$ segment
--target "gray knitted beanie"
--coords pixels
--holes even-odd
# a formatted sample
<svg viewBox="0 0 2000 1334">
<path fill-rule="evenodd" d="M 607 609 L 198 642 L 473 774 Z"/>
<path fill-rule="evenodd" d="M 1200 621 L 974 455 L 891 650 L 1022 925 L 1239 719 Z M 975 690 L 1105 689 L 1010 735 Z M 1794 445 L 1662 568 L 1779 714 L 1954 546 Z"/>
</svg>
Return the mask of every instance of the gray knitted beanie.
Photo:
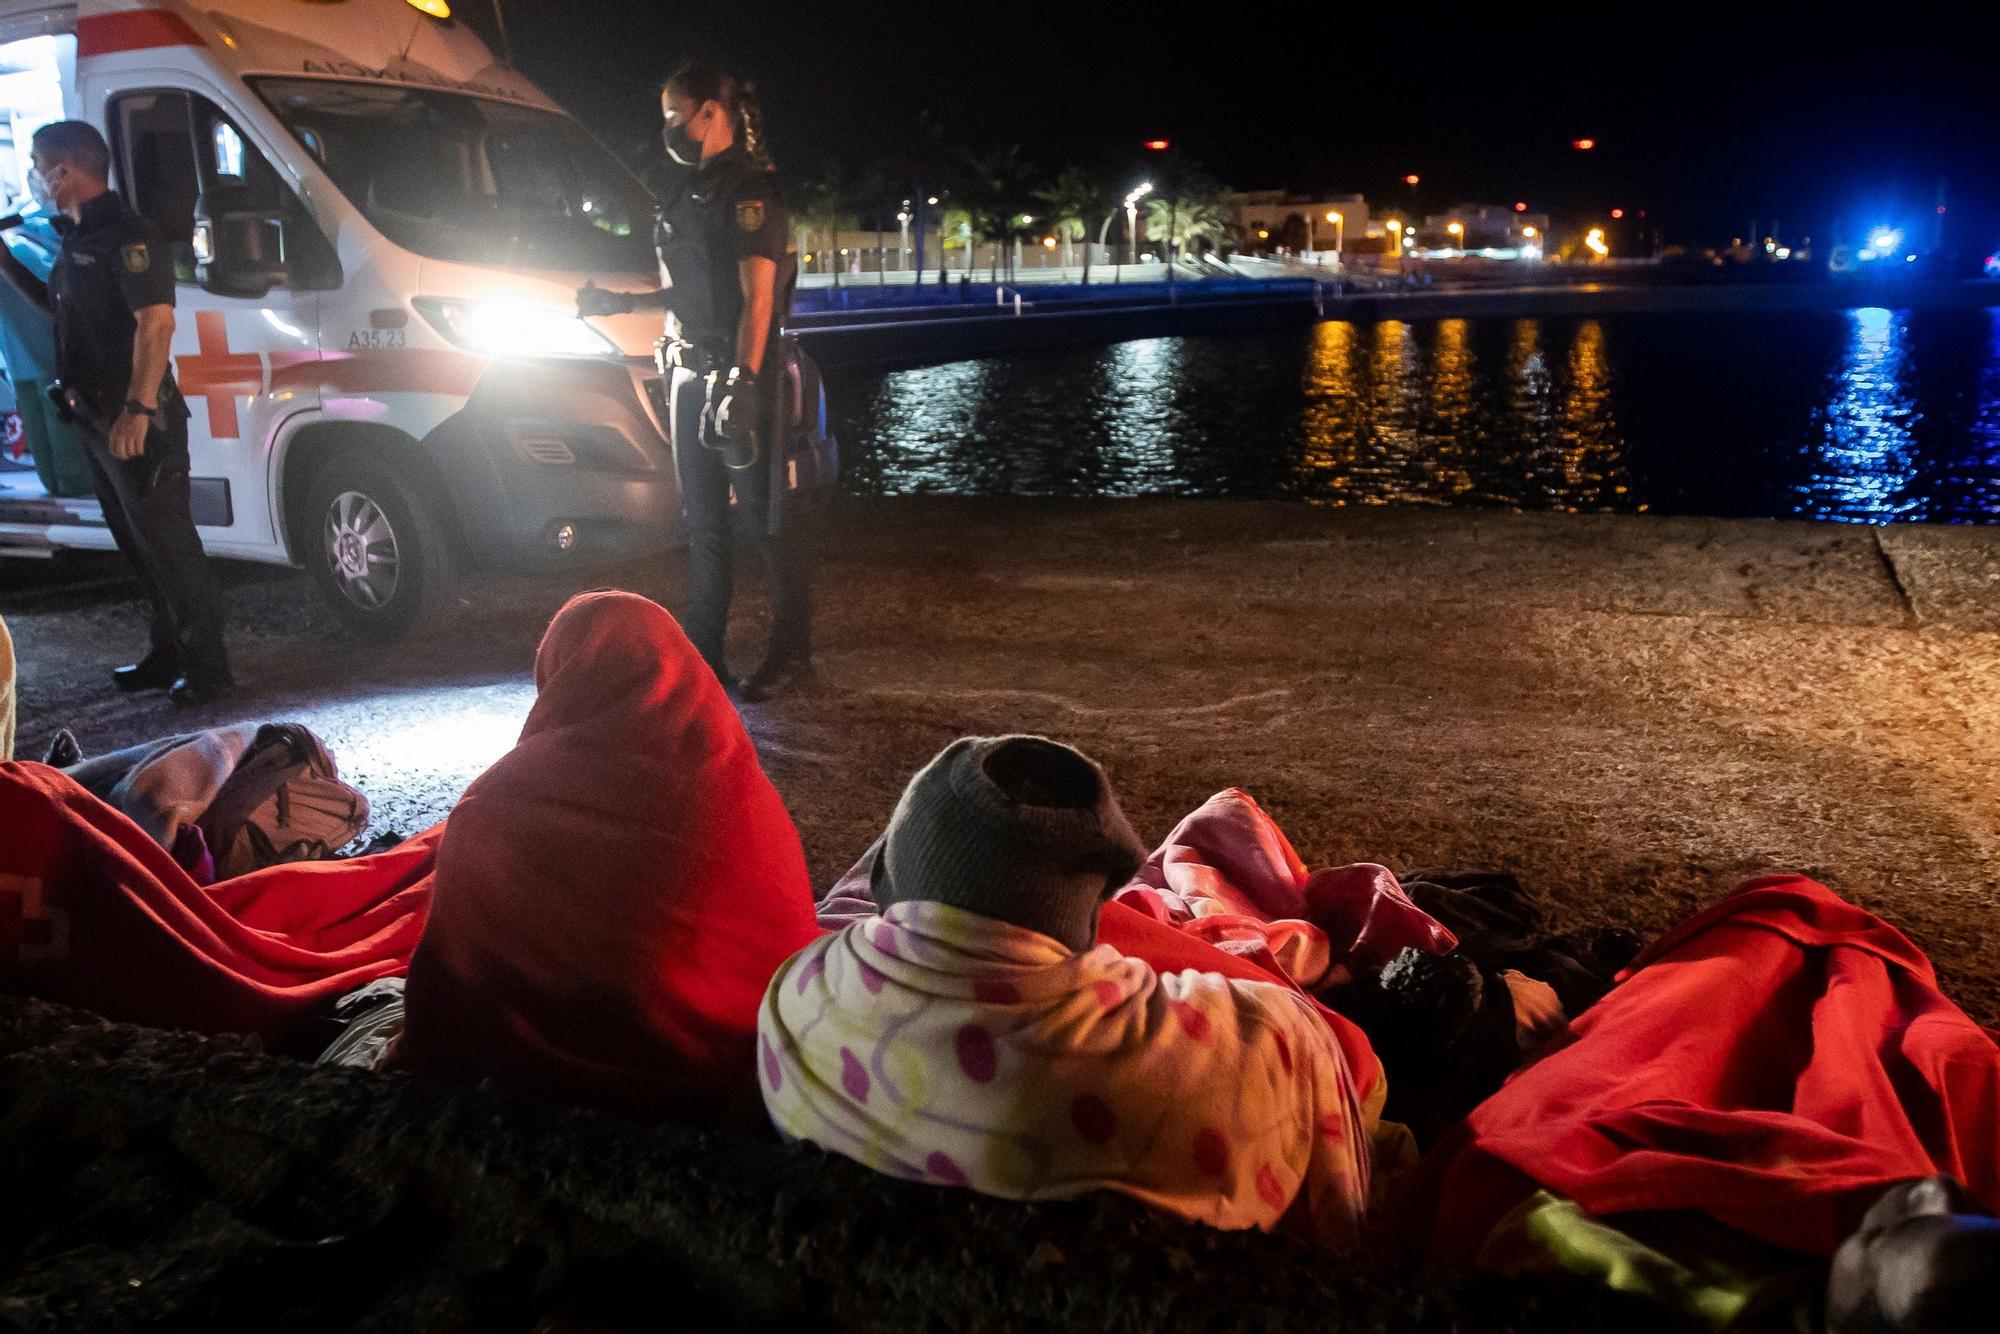
<svg viewBox="0 0 2000 1334">
<path fill-rule="evenodd" d="M 1040 737 L 963 738 L 948 746 L 911 780 L 891 817 L 872 883 L 879 908 L 909 900 L 937 901 L 1046 934 L 1080 952 L 1095 943 L 1099 904 L 1130 881 L 1146 854 L 1123 814 L 1100 767 L 1076 750 Z"/>
</svg>

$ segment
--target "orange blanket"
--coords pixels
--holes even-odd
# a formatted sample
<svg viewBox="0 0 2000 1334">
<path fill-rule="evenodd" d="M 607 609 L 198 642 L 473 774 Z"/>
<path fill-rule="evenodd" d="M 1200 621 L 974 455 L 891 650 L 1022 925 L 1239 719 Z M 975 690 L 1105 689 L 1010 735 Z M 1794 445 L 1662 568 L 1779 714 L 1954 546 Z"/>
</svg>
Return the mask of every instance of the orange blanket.
<svg viewBox="0 0 2000 1334">
<path fill-rule="evenodd" d="M 337 996 L 371 981 L 402 972 L 423 927 L 431 891 L 430 870 L 439 829 L 368 859 L 279 865 L 203 888 L 135 823 L 53 768 L 31 762 L 0 763 L 0 989 L 90 1009 L 111 1019 L 202 1031 L 258 1034 L 274 1046 L 308 1053 L 324 1043 L 328 1031 L 319 1026 Z"/>
<path fill-rule="evenodd" d="M 1929 960 L 1897 930 L 1802 876 L 1760 878 L 1668 933 L 1635 964 L 1627 980 L 1574 1022 L 1563 1046 L 1520 1072 L 1428 1156 L 1409 1216 L 1415 1246 L 1446 1262 L 1469 1262 L 1498 1220 L 1540 1186 L 1573 1200 L 1593 1214 L 1692 1209 L 1768 1243 L 1829 1256 L 1888 1184 L 1940 1172 L 1958 1178 L 1981 1211 L 2000 1211 L 2000 1048 L 1938 990 Z"/>
<path fill-rule="evenodd" d="M 631 593 L 592 593 L 573 599 L 550 624 L 535 662 L 538 698 L 516 747 L 474 782 L 451 814 L 438 854 L 435 903 L 408 974 L 406 1028 L 394 1059 L 413 1070 L 465 1083 L 486 1079 L 531 1096 L 591 1104 L 639 1115 L 711 1119 L 737 1096 L 754 1107 L 753 1050 L 757 1007 L 777 965 L 817 936 L 806 866 L 793 824 L 720 685 L 665 610 Z"/>
</svg>

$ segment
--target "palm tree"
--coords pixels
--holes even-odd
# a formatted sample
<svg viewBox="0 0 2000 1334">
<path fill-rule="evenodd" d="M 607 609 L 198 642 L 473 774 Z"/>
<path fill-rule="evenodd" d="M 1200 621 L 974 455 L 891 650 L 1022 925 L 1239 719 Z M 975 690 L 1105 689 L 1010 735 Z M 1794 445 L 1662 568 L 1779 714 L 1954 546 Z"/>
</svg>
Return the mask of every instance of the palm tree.
<svg viewBox="0 0 2000 1334">
<path fill-rule="evenodd" d="M 941 275 L 945 270 L 946 257 L 942 249 L 945 237 L 963 237 L 965 241 L 965 253 L 962 269 L 969 274 L 973 260 L 972 238 L 976 231 L 976 219 L 972 211 L 955 205 L 946 205 L 941 212 L 941 249 L 938 261 Z"/>
<path fill-rule="evenodd" d="M 1072 266 L 1072 241 L 1088 238 L 1090 225 L 1101 212 L 1098 206 L 1105 192 L 1090 173 L 1076 167 L 1070 167 L 1062 170 L 1038 195 L 1062 246 L 1062 265 L 1066 269 Z"/>
<path fill-rule="evenodd" d="M 803 238 L 800 248 L 802 254 L 810 250 L 810 239 L 815 231 L 824 231 L 828 239 L 826 254 L 836 287 L 842 280 L 837 241 L 840 229 L 848 220 L 847 190 L 836 166 L 828 162 L 817 179 L 794 187 L 790 191 L 792 217 Z"/>
<path fill-rule="evenodd" d="M 1001 257 L 1020 230 L 1027 206 L 1033 198 L 1032 171 L 1017 146 L 1009 146 L 967 160 L 968 188 L 965 203 L 970 214 L 975 235 L 996 245 L 992 279 L 998 283 Z"/>
<path fill-rule="evenodd" d="M 929 111 L 923 111 L 895 157 L 896 174 L 904 181 L 912 215 L 914 239 L 914 268 L 920 282 L 925 266 L 925 236 L 927 211 L 935 207 L 929 200 L 948 196 L 957 182 L 959 155 L 949 146 L 943 127 Z M 940 253 L 939 264 L 942 273 L 945 261 Z"/>
<path fill-rule="evenodd" d="M 1174 162 L 1156 176 L 1156 192 L 1147 205 L 1146 238 L 1166 242 L 1170 272 L 1180 258 L 1187 240 L 1205 238 L 1220 241 L 1234 237 L 1234 219 L 1222 201 L 1222 187 L 1198 168 L 1185 162 Z"/>
<path fill-rule="evenodd" d="M 1237 226 L 1234 216 L 1218 198 L 1183 200 L 1180 234 L 1185 241 L 1210 241 L 1211 248 L 1227 251 L 1235 248 Z"/>
</svg>

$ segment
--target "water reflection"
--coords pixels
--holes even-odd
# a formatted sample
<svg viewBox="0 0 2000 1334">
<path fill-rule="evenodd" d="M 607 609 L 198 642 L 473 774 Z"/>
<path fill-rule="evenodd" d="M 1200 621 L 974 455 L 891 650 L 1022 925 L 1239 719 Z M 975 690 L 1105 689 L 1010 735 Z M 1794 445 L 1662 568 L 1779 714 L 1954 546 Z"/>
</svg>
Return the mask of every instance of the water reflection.
<svg viewBox="0 0 2000 1334">
<path fill-rule="evenodd" d="M 994 362 L 968 360 L 901 372 L 882 378 L 873 405 L 874 428 L 882 439 L 896 441 L 894 450 L 869 450 L 844 462 L 850 485 L 885 494 L 937 492 L 954 493 L 976 489 L 981 451 L 964 448 L 984 442 L 978 426 L 984 393 Z"/>
<path fill-rule="evenodd" d="M 1356 370 L 1358 331 L 1353 322 L 1329 321 L 1315 326 L 1302 389 L 1304 399 L 1299 470 L 1293 493 L 1338 504 L 1347 504 L 1349 485 L 1364 469 L 1356 447 L 1365 436 L 1367 411 Z"/>
<path fill-rule="evenodd" d="M 1388 504 L 1412 499 L 1412 474 L 1422 471 L 1423 444 L 1416 404 L 1421 403 L 1423 367 L 1413 325 L 1391 320 L 1377 323 L 1370 344 L 1370 362 L 1367 373 L 1368 403 L 1361 453 L 1368 463 L 1358 471 L 1359 498 Z"/>
<path fill-rule="evenodd" d="M 1283 497 L 1327 504 L 1495 505 L 1515 508 L 1814 517 L 1875 522 L 1904 519 L 2000 522 L 2000 311 L 1835 314 L 1327 322 L 1300 331 L 1148 339 L 886 373 L 831 376 L 829 396 L 844 451 L 846 489 L 863 494 L 934 492 L 980 495 Z"/>
<path fill-rule="evenodd" d="M 1551 494 L 1551 502 L 1572 511 L 1608 509 L 1611 496 L 1622 495 L 1628 490 L 1620 479 L 1622 447 L 1613 404 L 1613 381 L 1604 326 L 1595 319 L 1578 324 L 1569 350 L 1560 421 L 1554 439 L 1561 466 L 1560 494 Z"/>
<path fill-rule="evenodd" d="M 1966 507 L 1976 515 L 1990 520 L 2000 517 L 2000 309 L 1985 310 L 1986 354 L 1979 369 L 1974 412 L 1965 452 L 1954 471 L 1953 482 L 1962 490 Z"/>
<path fill-rule="evenodd" d="M 1479 456 L 1484 442 L 1484 423 L 1474 409 L 1475 360 L 1471 344 L 1471 323 L 1465 319 L 1439 321 L 1435 329 L 1422 432 L 1428 455 L 1426 470 L 1434 481 L 1433 487 L 1414 489 L 1406 500 L 1446 503 L 1474 489 L 1468 461 Z"/>
<path fill-rule="evenodd" d="M 1186 350 L 1179 340 L 1156 338 L 1128 341 L 1108 348 L 1098 395 L 1107 437 L 1107 468 L 1120 479 L 1116 485 L 1098 494 L 1133 495 L 1178 490 L 1181 480 L 1175 445 L 1183 433 L 1174 401 L 1179 361 Z"/>
<path fill-rule="evenodd" d="M 1819 416 L 1817 450 L 1808 476 L 1800 483 L 1801 512 L 1813 517 L 1858 521 L 1885 521 L 1912 515 L 1922 501 L 1908 489 L 1916 471 L 1910 454 L 1917 415 L 1908 381 L 1908 313 L 1868 307 L 1848 312 L 1850 332 L 1844 360 L 1834 379 L 1831 397 Z"/>
</svg>

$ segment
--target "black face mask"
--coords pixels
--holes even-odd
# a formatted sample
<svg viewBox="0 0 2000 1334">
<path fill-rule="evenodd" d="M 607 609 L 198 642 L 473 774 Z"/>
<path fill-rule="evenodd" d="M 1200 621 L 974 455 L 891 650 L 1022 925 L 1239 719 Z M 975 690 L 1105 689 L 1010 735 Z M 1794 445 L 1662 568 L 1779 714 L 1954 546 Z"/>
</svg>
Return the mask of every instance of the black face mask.
<svg viewBox="0 0 2000 1334">
<path fill-rule="evenodd" d="M 701 144 L 688 129 L 687 123 L 663 125 L 662 139 L 667 153 L 679 164 L 689 167 L 699 166 L 702 158 Z"/>
</svg>

